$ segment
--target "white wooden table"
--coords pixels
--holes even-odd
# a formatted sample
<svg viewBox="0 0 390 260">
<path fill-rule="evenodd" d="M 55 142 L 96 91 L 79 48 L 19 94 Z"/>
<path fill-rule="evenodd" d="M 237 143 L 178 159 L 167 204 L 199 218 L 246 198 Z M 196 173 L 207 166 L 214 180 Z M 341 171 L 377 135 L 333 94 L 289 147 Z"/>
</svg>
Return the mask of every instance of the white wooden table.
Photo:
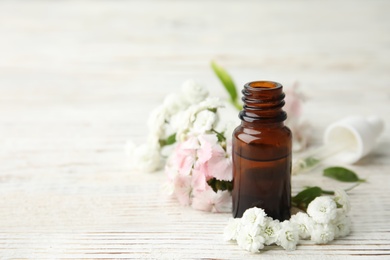
<svg viewBox="0 0 390 260">
<path fill-rule="evenodd" d="M 388 189 L 390 182 L 390 28 L 390 1 L 192 1 L 0 1 L 0 258 L 83 258 L 248 259 L 271 258 L 284 259 L 377 258 L 390 259 L 390 197 Z M 166 179 L 162 172 L 149 174 L 129 170 L 123 148 L 126 140 L 144 141 L 146 128 L 145 117 L 167 94 L 176 90 L 185 79 L 192 78 L 206 85 L 214 96 L 227 97 L 208 65 L 213 58 L 231 72 L 239 86 L 251 80 L 266 79 L 278 81 L 287 86 L 298 81 L 307 98 L 304 116 L 313 126 L 313 146 L 319 145 L 324 127 L 335 120 L 353 114 L 382 116 L 387 126 L 376 150 L 352 168 L 368 181 L 351 192 L 353 231 L 351 235 L 327 245 L 316 245 L 307 241 L 291 253 L 273 246 L 259 255 L 250 254 L 222 240 L 222 231 L 231 214 L 211 214 L 180 207 L 176 202 L 166 197 L 160 188 Z M 319 171 L 293 178 L 293 193 L 304 186 L 316 184 L 328 188 L 349 186 L 323 178 Z"/>
</svg>

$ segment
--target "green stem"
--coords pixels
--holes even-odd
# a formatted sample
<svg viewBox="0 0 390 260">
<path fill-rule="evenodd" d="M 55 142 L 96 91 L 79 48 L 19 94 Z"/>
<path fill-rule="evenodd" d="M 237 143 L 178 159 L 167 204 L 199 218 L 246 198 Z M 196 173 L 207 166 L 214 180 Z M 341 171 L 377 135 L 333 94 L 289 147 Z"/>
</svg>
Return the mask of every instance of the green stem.
<svg viewBox="0 0 390 260">
<path fill-rule="evenodd" d="M 226 141 L 226 139 L 222 133 L 220 133 L 217 131 L 213 129 L 211 131 L 213 132 L 217 135 L 218 141 L 223 142 L 221 141 Z"/>
<path fill-rule="evenodd" d="M 361 184 L 363 182 L 357 182 L 356 184 L 347 189 L 345 189 L 345 192 L 347 192 L 353 189 Z"/>
<path fill-rule="evenodd" d="M 323 190 L 322 188 L 322 193 L 325 194 L 329 195 L 333 195 L 336 193 L 333 191 Z"/>
<path fill-rule="evenodd" d="M 170 145 L 176 142 L 176 133 L 175 133 L 171 135 L 166 139 L 160 139 L 159 141 L 160 147 L 161 147 L 165 146 Z"/>
</svg>

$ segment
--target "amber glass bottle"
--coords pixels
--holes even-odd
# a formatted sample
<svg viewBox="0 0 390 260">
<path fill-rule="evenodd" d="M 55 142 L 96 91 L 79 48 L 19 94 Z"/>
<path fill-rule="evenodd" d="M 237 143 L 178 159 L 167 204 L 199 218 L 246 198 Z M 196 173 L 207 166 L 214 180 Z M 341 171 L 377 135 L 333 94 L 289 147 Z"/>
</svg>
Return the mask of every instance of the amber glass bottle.
<svg viewBox="0 0 390 260">
<path fill-rule="evenodd" d="M 258 81 L 245 84 L 243 91 L 242 89 L 244 106 L 239 116 L 242 121 L 241 125 L 236 128 L 233 134 L 233 217 L 241 217 L 246 209 L 253 207 L 263 208 L 269 217 L 283 221 L 290 218 L 291 192 L 291 163 L 292 137 L 290 129 L 283 124 L 288 115 L 281 109 L 284 105 L 284 99 L 283 86 L 279 83 L 267 81 Z"/>
</svg>

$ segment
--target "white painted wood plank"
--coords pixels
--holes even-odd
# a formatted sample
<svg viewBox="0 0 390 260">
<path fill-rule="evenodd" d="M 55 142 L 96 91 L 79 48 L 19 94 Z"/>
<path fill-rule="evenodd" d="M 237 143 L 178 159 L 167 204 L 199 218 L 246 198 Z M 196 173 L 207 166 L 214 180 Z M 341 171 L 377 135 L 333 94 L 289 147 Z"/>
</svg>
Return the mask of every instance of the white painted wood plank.
<svg viewBox="0 0 390 260">
<path fill-rule="evenodd" d="M 226 96 L 209 67 L 210 59 L 216 59 L 231 71 L 238 85 L 257 79 L 273 79 L 290 86 L 296 79 L 307 97 L 304 116 L 313 126 L 314 146 L 320 142 L 324 127 L 332 121 L 351 114 L 378 114 L 390 126 L 390 33 L 389 3 L 385 1 L 329 1 L 322 3 L 302 1 L 213 1 L 55 1 L 0 1 L 0 258 L 79 258 L 220 259 L 350 259 L 388 259 L 390 255 L 390 196 L 388 190 L 390 182 L 390 127 L 386 128 L 378 147 L 372 154 L 351 168 L 368 181 L 351 192 L 353 231 L 351 235 L 327 245 L 315 245 L 309 241 L 302 243 L 297 251 L 287 252 L 274 246 L 258 255 L 252 255 L 222 240 L 222 231 L 230 214 L 209 214 L 182 207 L 164 195 L 161 187 L 165 180 L 164 173 L 147 174 L 130 170 L 122 148 L 127 140 L 143 141 L 146 132 L 145 116 L 161 102 L 165 94 L 175 91 L 186 78 L 194 78 L 207 85 L 212 95 Z M 319 181 L 324 188 L 349 187 L 320 177 L 320 171 L 293 178 L 293 192 Z"/>
</svg>

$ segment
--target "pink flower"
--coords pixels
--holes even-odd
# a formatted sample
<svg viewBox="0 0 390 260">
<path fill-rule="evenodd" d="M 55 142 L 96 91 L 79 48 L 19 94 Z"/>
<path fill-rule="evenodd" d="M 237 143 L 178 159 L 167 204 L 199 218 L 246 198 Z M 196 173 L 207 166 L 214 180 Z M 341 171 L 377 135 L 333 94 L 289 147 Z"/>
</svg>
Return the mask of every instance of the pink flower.
<svg viewBox="0 0 390 260">
<path fill-rule="evenodd" d="M 181 174 L 185 175 L 189 175 L 195 162 L 196 158 L 196 150 L 199 146 L 199 144 L 196 138 L 194 137 L 188 139 L 188 140 L 184 142 L 179 144 L 175 149 L 171 158 L 171 160 L 169 163 L 172 167 L 177 168 L 178 172 Z"/>
<path fill-rule="evenodd" d="M 212 152 L 212 156 L 208 162 L 208 175 L 214 177 L 219 180 L 230 181 L 231 181 L 233 177 L 232 174 L 232 161 L 231 157 L 219 144 L 213 146 Z"/>
<path fill-rule="evenodd" d="M 284 109 L 287 113 L 290 119 L 296 119 L 300 117 L 302 110 L 302 103 L 304 99 L 303 95 L 298 91 L 298 85 L 296 82 L 292 87 L 288 88 L 285 89 L 285 104 Z"/>
<path fill-rule="evenodd" d="M 203 163 L 207 162 L 212 156 L 212 149 L 215 144 L 217 144 L 218 140 L 215 134 L 209 134 L 207 135 L 201 135 L 198 137 L 200 145 L 200 148 L 197 150 L 198 162 L 202 164 Z"/>
<path fill-rule="evenodd" d="M 216 212 L 229 212 L 231 209 L 231 196 L 229 191 L 220 191 L 214 192 L 212 188 L 208 185 L 207 181 L 212 178 L 216 178 L 220 180 L 232 180 L 231 143 L 227 143 L 227 151 L 225 151 L 219 142 L 215 134 L 206 134 L 188 138 L 187 140 L 177 145 L 165 168 L 173 187 L 173 194 L 182 205 L 192 205 L 193 208 L 200 210 Z"/>
<path fill-rule="evenodd" d="M 186 141 L 185 141 L 181 143 L 182 147 L 182 149 L 189 150 L 195 150 L 199 148 L 199 145 L 198 138 L 194 136 L 189 137 Z"/>
<path fill-rule="evenodd" d="M 207 186 L 206 190 L 202 192 L 194 192 L 194 198 L 193 196 L 192 206 L 194 209 L 211 212 L 230 212 L 232 207 L 231 196 L 228 191 L 222 191 L 214 192 L 211 187 Z"/>
<path fill-rule="evenodd" d="M 191 176 L 178 174 L 175 178 L 174 181 L 174 193 L 173 193 L 181 205 L 187 206 L 190 205 L 191 201 L 191 195 L 192 191 L 191 182 Z"/>
<path fill-rule="evenodd" d="M 298 151 L 302 150 L 306 148 L 309 142 L 311 130 L 309 125 L 305 122 L 301 122 L 302 104 L 304 100 L 304 96 L 298 91 L 298 84 L 296 83 L 291 87 L 285 89 L 285 95 L 286 93 L 284 110 L 285 110 L 288 116 L 286 121 L 286 125 L 290 128 L 292 132 L 294 137 L 293 142 L 293 151 Z"/>
<path fill-rule="evenodd" d="M 192 177 L 191 184 L 194 190 L 200 192 L 205 190 L 206 188 L 206 186 L 208 186 L 205 174 L 204 174 L 205 172 L 201 170 L 193 169 L 192 172 Z"/>
<path fill-rule="evenodd" d="M 212 134 L 213 135 L 203 135 L 199 136 L 200 147 L 197 152 L 198 159 L 195 168 L 203 172 L 207 179 L 214 178 L 221 180 L 232 181 L 232 171 L 231 148 L 231 142 L 228 143 L 226 152 L 218 142 L 216 135 Z"/>
</svg>

